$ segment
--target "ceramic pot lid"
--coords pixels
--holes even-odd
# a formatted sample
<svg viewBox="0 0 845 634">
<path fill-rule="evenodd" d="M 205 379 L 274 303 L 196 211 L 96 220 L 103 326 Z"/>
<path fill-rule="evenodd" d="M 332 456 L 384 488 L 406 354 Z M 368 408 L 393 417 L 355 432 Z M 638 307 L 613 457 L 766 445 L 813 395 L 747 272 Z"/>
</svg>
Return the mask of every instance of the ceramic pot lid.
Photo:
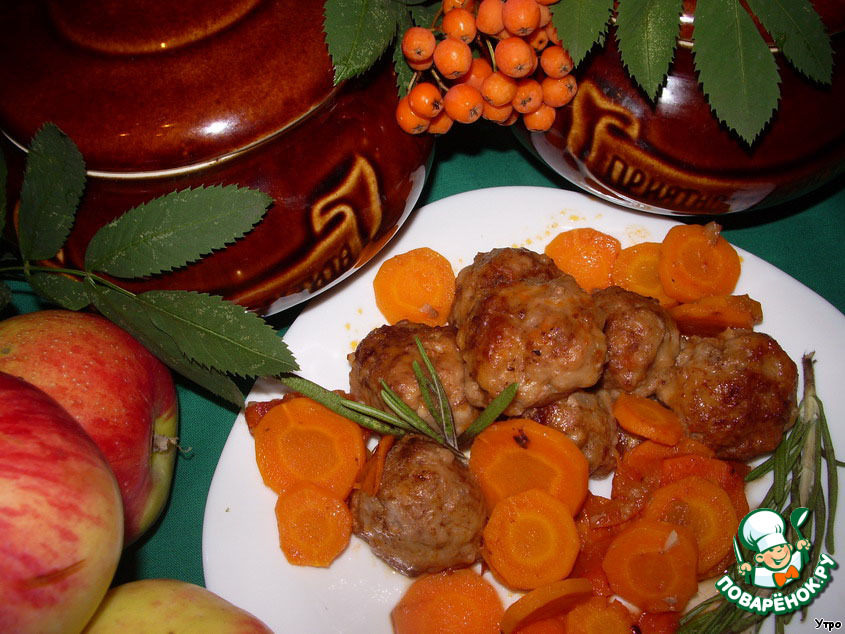
<svg viewBox="0 0 845 634">
<path fill-rule="evenodd" d="M 116 172 L 148 172 L 201 164 L 254 144 L 288 126 L 322 103 L 333 90 L 331 65 L 322 30 L 323 2 L 293 0 L 112 0 L 4 0 L 0 10 L 0 127 L 12 140 L 25 147 L 43 122 L 53 121 L 79 145 L 89 170 Z"/>
</svg>

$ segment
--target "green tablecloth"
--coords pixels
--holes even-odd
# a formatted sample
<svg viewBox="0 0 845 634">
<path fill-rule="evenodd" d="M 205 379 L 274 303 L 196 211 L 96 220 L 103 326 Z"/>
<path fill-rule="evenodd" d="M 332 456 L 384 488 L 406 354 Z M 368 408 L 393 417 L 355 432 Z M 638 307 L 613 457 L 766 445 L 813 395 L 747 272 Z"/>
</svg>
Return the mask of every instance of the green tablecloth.
<svg viewBox="0 0 845 634">
<path fill-rule="evenodd" d="M 179 384 L 181 419 L 180 444 L 183 450 L 177 462 L 174 484 L 170 502 L 158 524 L 141 541 L 126 549 L 116 579 L 117 583 L 144 578 L 176 578 L 203 585 L 201 541 L 205 501 L 217 461 L 237 413 L 223 404 L 209 400 L 185 384 Z M 788 273 L 823 296 L 845 313 L 845 280 L 843 250 L 845 242 L 845 178 L 818 191 L 781 207 L 720 217 L 726 236 L 732 243 L 753 253 Z M 433 169 L 417 206 L 468 190 L 505 185 L 522 185 L 577 189 L 541 163 L 521 147 L 509 130 L 479 122 L 471 126 L 459 126 L 438 141 Z M 24 287 L 18 286 L 14 297 L 17 310 L 33 310 L 37 303 Z M 283 330 L 296 317 L 297 308 L 272 318 L 272 324 Z"/>
</svg>

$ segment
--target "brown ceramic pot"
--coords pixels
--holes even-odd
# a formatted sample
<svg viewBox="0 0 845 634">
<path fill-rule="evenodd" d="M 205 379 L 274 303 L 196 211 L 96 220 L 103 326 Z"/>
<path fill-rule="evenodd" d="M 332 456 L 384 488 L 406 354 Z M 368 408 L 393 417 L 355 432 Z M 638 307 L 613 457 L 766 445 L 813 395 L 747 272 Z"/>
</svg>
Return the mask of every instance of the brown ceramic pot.
<svg viewBox="0 0 845 634">
<path fill-rule="evenodd" d="M 573 183 L 609 201 L 635 209 L 664 214 L 718 214 L 774 205 L 808 192 L 845 171 L 845 33 L 841 32 L 842 6 L 818 7 L 832 13 L 827 23 L 834 35 L 834 76 L 831 88 L 811 83 L 787 65 L 780 53 L 776 53 L 781 81 L 781 105 L 770 124 L 751 147 L 715 119 L 698 84 L 689 40 L 694 16 L 694 2 L 686 0 L 681 38 L 667 82 L 654 105 L 639 89 L 623 68 L 613 32 L 608 36 L 606 46 L 591 55 L 578 70 L 579 91 L 567 107 L 559 109 L 554 125 L 547 133 L 520 133 L 521 139 L 550 166 Z"/>
<path fill-rule="evenodd" d="M 430 163 L 432 144 L 430 135 L 408 136 L 395 124 L 396 90 L 391 64 L 385 62 L 364 76 L 335 88 L 322 28 L 322 3 L 293 0 L 180 0 L 90 0 L 37 2 L 18 0 L 0 6 L 0 125 L 10 170 L 11 204 L 20 183 L 25 147 L 44 121 L 54 122 L 78 144 L 89 169 L 85 195 L 68 241 L 56 262 L 79 267 L 88 241 L 99 227 L 132 207 L 176 189 L 217 184 L 236 184 L 265 191 L 275 202 L 256 228 L 236 243 L 176 272 L 121 284 L 134 291 L 156 288 L 179 288 L 219 294 L 266 315 L 294 305 L 347 276 L 368 260 L 393 234 L 415 204 Z"/>
</svg>

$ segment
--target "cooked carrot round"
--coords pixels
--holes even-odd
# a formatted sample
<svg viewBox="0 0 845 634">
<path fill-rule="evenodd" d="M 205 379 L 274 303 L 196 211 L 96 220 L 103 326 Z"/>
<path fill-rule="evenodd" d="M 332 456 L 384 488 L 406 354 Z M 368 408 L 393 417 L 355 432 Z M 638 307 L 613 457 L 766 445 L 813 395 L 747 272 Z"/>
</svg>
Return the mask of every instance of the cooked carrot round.
<svg viewBox="0 0 845 634">
<path fill-rule="evenodd" d="M 492 511 L 500 500 L 517 493 L 535 488 L 542 489 L 564 502 L 574 517 L 582 505 L 587 492 L 589 476 L 588 462 L 575 443 L 560 431 L 528 419 L 511 419 L 490 425 L 472 443 L 469 466 L 484 494 L 488 509 Z"/>
<path fill-rule="evenodd" d="M 611 272 L 611 280 L 612 284 L 647 297 L 653 297 L 666 309 L 679 303 L 667 294 L 663 288 L 658 272 L 658 265 L 661 248 L 660 243 L 650 242 L 643 242 L 623 249 L 619 252 Z"/>
<path fill-rule="evenodd" d="M 698 476 L 690 476 L 659 488 L 653 493 L 642 514 L 645 519 L 657 520 L 688 528 L 695 539 L 698 550 L 697 572 L 702 573 L 713 567 L 717 563 L 730 551 L 733 537 L 738 529 L 738 520 L 732 503 L 727 493 L 716 484 Z"/>
<path fill-rule="evenodd" d="M 744 478 L 748 468 L 744 463 L 730 462 L 694 454 L 668 457 L 662 461 L 661 470 L 661 487 L 693 475 L 701 477 L 717 485 L 727 493 L 733 505 L 737 518 L 742 518 L 750 511 L 745 489 L 746 487 Z"/>
<path fill-rule="evenodd" d="M 329 491 L 311 483 L 303 481 L 294 485 L 278 498 L 275 509 L 279 533 L 280 546 L 288 562 L 295 565 L 322 567 L 328 567 L 348 545 L 351 537 L 352 516 L 346 504 Z"/>
<path fill-rule="evenodd" d="M 576 606 L 567 613 L 565 620 L 565 634 L 631 634 L 634 622 L 633 614 L 617 600 L 609 601 L 603 597 L 594 597 Z"/>
<path fill-rule="evenodd" d="M 592 595 L 592 585 L 588 579 L 578 578 L 569 578 L 541 586 L 527 593 L 506 609 L 501 621 L 501 628 L 502 634 L 510 634 L 516 631 L 522 632 L 529 625 L 563 613 Z"/>
<path fill-rule="evenodd" d="M 751 329 L 762 321 L 763 315 L 760 303 L 746 295 L 712 295 L 700 299 L 696 301 L 678 305 L 669 309 L 670 314 L 678 326 L 680 333 L 686 335 L 713 336 L 729 328 Z"/>
<path fill-rule="evenodd" d="M 613 403 L 612 412 L 621 427 L 627 431 L 665 445 L 676 445 L 683 435 L 683 428 L 677 415 L 671 410 L 651 399 L 644 397 L 626 393 L 621 393 Z"/>
<path fill-rule="evenodd" d="M 343 499 L 349 494 L 366 459 L 366 450 L 363 431 L 357 424 L 331 411 L 309 398 L 299 397 L 286 400 L 274 407 L 262 417 L 253 430 L 257 464 L 265 484 L 278 493 L 282 493 L 294 484 L 303 480 L 312 482 L 333 492 L 338 498 Z"/>
<path fill-rule="evenodd" d="M 496 505 L 483 531 L 482 555 L 495 576 L 510 588 L 530 590 L 562 579 L 570 573 L 580 549 L 580 539 L 573 519 L 567 506 L 557 498 L 540 489 L 531 489 L 508 497 Z"/>
<path fill-rule="evenodd" d="M 579 285 L 585 290 L 589 291 L 606 288 L 611 285 L 611 271 L 621 249 L 620 241 L 609 235 L 591 228 L 576 228 L 558 234 L 545 248 L 545 254 L 550 257 L 561 270 L 573 276 Z"/>
<path fill-rule="evenodd" d="M 680 302 L 691 302 L 709 295 L 727 295 L 732 293 L 740 276 L 741 264 L 738 252 L 720 235 L 721 227 L 712 221 L 706 225 L 681 225 L 670 228 L 662 242 L 658 270 L 659 277 L 666 293 Z"/>
<path fill-rule="evenodd" d="M 499 634 L 499 624 L 504 609 L 498 593 L 490 583 L 469 568 L 422 576 L 413 583 L 391 613 L 394 634 L 442 634 L 448 632 L 458 632 L 470 634 Z"/>
<path fill-rule="evenodd" d="M 696 578 L 697 549 L 694 539 L 685 528 L 664 522 L 642 519 L 637 521 L 614 538 L 604 558 L 602 565 L 613 591 L 621 597 L 648 612 L 682 611 L 699 587 Z"/>
<path fill-rule="evenodd" d="M 444 325 L 447 321 L 454 297 L 455 287 L 455 275 L 449 262 L 445 257 L 430 248 L 422 247 L 392 257 L 382 263 L 373 281 L 376 304 L 390 325 L 405 319 L 417 323 L 422 323 L 432 326 Z"/>
</svg>

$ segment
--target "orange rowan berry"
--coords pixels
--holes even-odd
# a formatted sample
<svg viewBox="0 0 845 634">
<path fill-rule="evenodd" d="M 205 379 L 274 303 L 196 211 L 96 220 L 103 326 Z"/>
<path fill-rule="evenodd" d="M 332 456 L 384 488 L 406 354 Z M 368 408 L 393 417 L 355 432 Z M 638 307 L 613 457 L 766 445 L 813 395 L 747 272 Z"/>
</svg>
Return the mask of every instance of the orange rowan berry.
<svg viewBox="0 0 845 634">
<path fill-rule="evenodd" d="M 436 116 L 442 109 L 443 105 L 442 96 L 438 88 L 433 84 L 429 82 L 423 82 L 415 85 L 408 93 L 408 100 L 410 108 L 418 115 L 423 117 L 432 118 Z"/>
<path fill-rule="evenodd" d="M 444 134 L 450 130 L 454 122 L 453 120 L 443 109 L 439 114 L 432 119 L 428 128 L 428 132 L 432 134 Z"/>
<path fill-rule="evenodd" d="M 461 123 L 471 123 L 477 120 L 481 115 L 484 103 L 480 92 L 475 88 L 467 84 L 458 84 L 451 87 L 446 93 L 444 97 L 444 105 L 446 113 L 454 120 Z"/>
<path fill-rule="evenodd" d="M 469 10 L 473 10 L 474 6 L 474 0 L 442 0 L 442 9 L 444 14 L 456 8 L 461 8 Z"/>
<path fill-rule="evenodd" d="M 516 80 L 496 70 L 482 83 L 481 91 L 483 98 L 489 103 L 494 106 L 502 106 L 511 102 L 516 94 L 517 84 Z"/>
<path fill-rule="evenodd" d="M 549 41 L 548 35 L 545 29 L 538 29 L 525 38 L 528 44 L 536 51 L 541 51 L 548 45 Z"/>
<path fill-rule="evenodd" d="M 411 109 L 407 95 L 398 102 L 395 115 L 397 122 L 403 130 L 411 134 L 419 134 L 426 131 L 429 127 L 430 119 L 418 115 Z"/>
<path fill-rule="evenodd" d="M 518 36 L 525 36 L 531 33 L 539 26 L 540 16 L 540 10 L 536 0 L 506 0 L 502 12 L 503 22 L 506 29 Z"/>
<path fill-rule="evenodd" d="M 514 109 L 512 105 L 508 103 L 502 106 L 495 106 L 485 101 L 482 110 L 482 118 L 499 123 L 503 122 L 510 116 Z"/>
<path fill-rule="evenodd" d="M 474 14 L 467 10 L 462 8 L 455 8 L 444 15 L 442 20 L 441 27 L 442 31 L 449 37 L 461 40 L 468 44 L 475 38 L 477 32 L 476 21 Z"/>
<path fill-rule="evenodd" d="M 537 28 L 543 28 L 550 23 L 552 15 L 551 14 L 551 10 L 544 4 L 537 2 L 540 10 L 540 20 Z"/>
<path fill-rule="evenodd" d="M 494 35 L 505 29 L 502 17 L 502 12 L 503 4 L 502 0 L 482 0 L 478 7 L 476 18 L 476 23 L 477 29 L 483 33 L 490 35 Z"/>
<path fill-rule="evenodd" d="M 514 37 L 514 35 L 506 29 L 502 29 L 501 31 L 493 35 L 494 38 L 500 40 L 506 39 L 512 37 Z"/>
<path fill-rule="evenodd" d="M 531 72 L 533 64 L 534 51 L 522 38 L 516 37 L 509 37 L 498 42 L 494 50 L 494 55 L 497 67 L 502 72 L 510 77 L 519 78 L 523 77 Z"/>
<path fill-rule="evenodd" d="M 534 131 L 544 131 L 549 129 L 554 122 L 556 115 L 556 111 L 553 107 L 543 104 L 536 111 L 523 115 L 523 121 L 527 129 Z"/>
<path fill-rule="evenodd" d="M 560 0 L 536 0 L 537 3 L 541 5 L 549 5 L 557 3 Z"/>
<path fill-rule="evenodd" d="M 556 28 L 552 22 L 550 22 L 544 27 L 549 37 L 550 42 L 555 45 L 560 45 L 561 42 Z"/>
<path fill-rule="evenodd" d="M 419 71 L 423 71 L 428 69 L 433 66 L 433 56 L 431 56 L 419 62 L 410 60 L 406 58 L 406 62 L 411 69 Z"/>
<path fill-rule="evenodd" d="M 573 61 L 567 50 L 558 45 L 553 45 L 546 48 L 541 54 L 540 63 L 547 76 L 554 78 L 560 78 L 565 76 L 571 72 L 573 65 Z"/>
<path fill-rule="evenodd" d="M 570 74 L 561 78 L 557 78 L 545 77 L 541 83 L 544 103 L 554 108 L 562 107 L 568 103 L 573 98 L 577 91 L 577 83 L 575 77 Z"/>
<path fill-rule="evenodd" d="M 543 103 L 543 93 L 541 85 L 538 81 L 528 78 L 523 78 L 517 82 L 517 91 L 512 101 L 513 109 L 522 114 L 532 113 L 538 109 Z"/>
<path fill-rule="evenodd" d="M 455 79 L 466 73 L 469 69 L 473 59 L 470 47 L 464 42 L 460 40 L 452 38 L 446 38 L 438 43 L 434 51 L 434 64 L 439 72 L 447 79 Z"/>
<path fill-rule="evenodd" d="M 511 126 L 519 119 L 520 115 L 514 110 L 505 121 L 499 122 L 499 125 L 504 126 Z"/>
<path fill-rule="evenodd" d="M 433 33 L 428 29 L 421 27 L 414 26 L 406 30 L 402 42 L 402 50 L 403 54 L 407 59 L 415 62 L 419 62 L 431 57 L 435 49 L 436 41 Z"/>
<path fill-rule="evenodd" d="M 473 58 L 469 71 L 455 81 L 457 83 L 466 83 L 480 90 L 484 81 L 493 71 L 492 67 L 486 59 L 482 58 Z"/>
</svg>

